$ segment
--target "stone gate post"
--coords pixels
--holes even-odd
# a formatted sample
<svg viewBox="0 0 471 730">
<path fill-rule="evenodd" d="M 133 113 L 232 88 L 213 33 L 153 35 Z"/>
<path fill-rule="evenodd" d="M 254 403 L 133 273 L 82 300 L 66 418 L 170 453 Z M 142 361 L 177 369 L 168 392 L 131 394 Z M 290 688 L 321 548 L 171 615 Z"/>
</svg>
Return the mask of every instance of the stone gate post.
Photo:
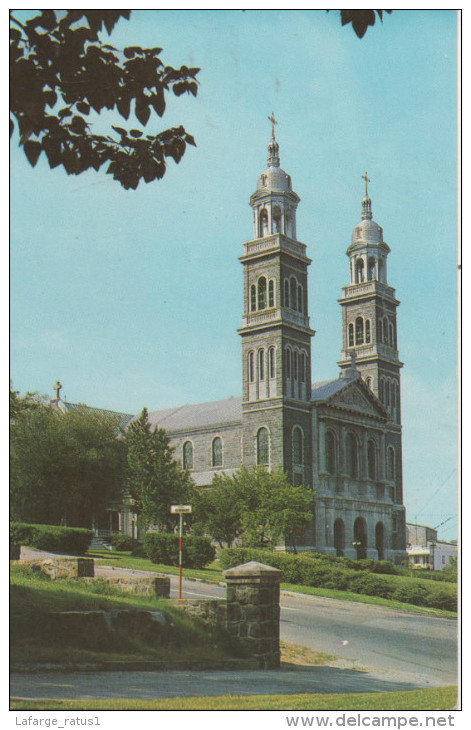
<svg viewBox="0 0 471 730">
<path fill-rule="evenodd" d="M 227 583 L 227 630 L 257 661 L 260 669 L 274 669 L 280 667 L 280 644 L 279 640 L 280 628 L 280 585 L 283 574 L 281 570 L 253 561 L 224 571 L 223 575 Z"/>
</svg>

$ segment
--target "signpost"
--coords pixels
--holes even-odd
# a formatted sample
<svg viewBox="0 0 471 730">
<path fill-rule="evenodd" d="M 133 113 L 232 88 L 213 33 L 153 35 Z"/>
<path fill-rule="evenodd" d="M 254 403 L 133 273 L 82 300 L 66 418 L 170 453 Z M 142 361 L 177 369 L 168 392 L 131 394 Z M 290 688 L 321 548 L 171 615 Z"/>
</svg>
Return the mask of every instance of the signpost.
<svg viewBox="0 0 471 730">
<path fill-rule="evenodd" d="M 172 505 L 170 510 L 171 514 L 179 514 L 180 518 L 179 527 L 179 601 L 182 597 L 182 533 L 183 519 L 182 515 L 187 514 L 192 512 L 192 508 L 191 505 Z"/>
</svg>

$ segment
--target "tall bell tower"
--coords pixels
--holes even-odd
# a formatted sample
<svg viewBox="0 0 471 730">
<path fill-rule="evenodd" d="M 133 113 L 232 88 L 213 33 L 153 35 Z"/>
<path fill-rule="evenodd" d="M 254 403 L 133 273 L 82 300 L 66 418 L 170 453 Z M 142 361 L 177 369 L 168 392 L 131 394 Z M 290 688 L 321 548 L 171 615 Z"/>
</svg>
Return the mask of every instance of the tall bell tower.
<svg viewBox="0 0 471 730">
<path fill-rule="evenodd" d="M 368 177 L 365 172 L 365 195 L 362 201 L 361 221 L 353 230 L 351 242 L 346 252 L 350 262 L 350 284 L 343 288 L 340 302 L 342 309 L 342 336 L 343 340 L 340 366 L 343 371 L 351 366 L 352 356 L 363 379 L 388 412 L 389 418 L 383 433 L 383 446 L 386 462 L 384 466 L 385 482 L 390 487 L 393 500 L 397 507 L 393 523 L 392 548 L 400 550 L 405 548 L 405 516 L 403 504 L 400 370 L 404 364 L 399 360 L 397 323 L 397 308 L 400 302 L 396 299 L 395 290 L 388 284 L 387 269 L 387 257 L 391 250 L 383 238 L 383 228 L 372 218 L 372 204 L 368 192 Z"/>
<path fill-rule="evenodd" d="M 296 210 L 300 199 L 292 188 L 291 177 L 280 167 L 279 146 L 275 136 L 275 117 L 271 115 L 272 133 L 268 148 L 268 168 L 259 176 L 257 188 L 250 198 L 254 223 L 254 238 L 244 244 L 244 254 L 240 257 L 244 270 L 243 311 L 242 327 L 238 331 L 242 339 L 243 398 L 242 411 L 243 433 L 243 463 L 248 466 L 259 464 L 271 469 L 282 468 L 294 483 L 312 484 L 312 460 L 310 400 L 311 390 L 311 338 L 314 334 L 310 327 L 308 312 L 308 267 L 311 262 L 306 253 L 306 245 L 297 240 L 296 225 Z"/>
<path fill-rule="evenodd" d="M 400 370 L 403 364 L 399 359 L 397 340 L 397 308 L 400 302 L 396 298 L 394 289 L 387 282 L 387 257 L 391 250 L 383 238 L 383 228 L 372 219 L 372 204 L 368 192 L 368 178 L 365 172 L 365 196 L 362 201 L 362 220 L 353 230 L 351 243 L 346 252 L 350 260 L 350 284 L 343 288 L 343 295 L 341 299 L 343 340 L 341 359 L 339 365 L 343 370 L 349 367 L 352 353 L 356 355 L 356 365 L 366 383 L 386 408 L 393 422 L 400 425 L 401 421 L 400 404 Z"/>
</svg>

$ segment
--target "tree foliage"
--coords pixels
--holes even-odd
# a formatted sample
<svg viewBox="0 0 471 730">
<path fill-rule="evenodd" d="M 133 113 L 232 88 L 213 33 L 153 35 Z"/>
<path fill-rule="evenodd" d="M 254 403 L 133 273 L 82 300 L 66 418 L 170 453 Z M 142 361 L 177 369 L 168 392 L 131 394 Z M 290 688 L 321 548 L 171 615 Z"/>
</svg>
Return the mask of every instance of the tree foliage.
<svg viewBox="0 0 471 730">
<path fill-rule="evenodd" d="M 126 486 L 133 500 L 136 513 L 140 515 L 145 527 L 157 524 L 161 530 L 172 530 L 176 520 L 170 513 L 170 505 L 185 502 L 190 492 L 191 482 L 187 472 L 183 471 L 173 458 L 174 450 L 169 444 L 170 440 L 164 429 L 153 429 L 149 421 L 147 409 L 144 408 L 140 416 L 130 423 L 126 431 L 125 440 L 127 451 L 127 467 Z"/>
<path fill-rule="evenodd" d="M 236 538 L 241 538 L 244 545 L 255 547 L 275 545 L 282 537 L 289 546 L 295 548 L 297 542 L 312 519 L 312 508 L 313 493 L 311 487 L 291 485 L 286 474 L 281 471 L 269 472 L 262 467 L 255 467 L 250 470 L 243 466 L 234 476 L 223 475 L 214 477 L 213 484 L 210 490 L 198 490 L 193 498 L 196 529 L 203 527 L 217 541 L 231 546 Z"/>
<path fill-rule="evenodd" d="M 51 409 L 42 398 L 33 399 L 30 395 L 26 404 L 16 410 L 15 416 L 11 421 L 10 444 L 11 448 L 10 473 L 11 512 L 13 519 L 28 522 L 51 524 L 65 523 L 70 526 L 91 527 L 95 516 L 101 513 L 111 501 L 120 498 L 122 493 L 122 478 L 125 454 L 122 440 L 117 439 L 118 423 L 115 418 L 80 408 L 64 413 Z"/>
<path fill-rule="evenodd" d="M 179 163 L 188 144 L 195 145 L 193 137 L 180 125 L 145 137 L 141 129 L 113 126 L 109 134 L 94 134 L 91 127 L 94 115 L 106 110 L 114 110 L 127 121 L 132 112 L 144 128 L 154 110 L 162 118 L 166 105 L 165 94 L 171 91 L 177 96 L 189 93 L 196 97 L 198 86 L 196 75 L 200 69 L 183 66 L 177 69 L 164 65 L 160 58 L 161 48 L 144 49 L 137 46 L 126 47 L 122 52 L 101 40 L 99 35 L 103 28 L 110 34 L 119 18 L 130 19 L 130 10 L 80 10 L 55 11 L 47 9 L 23 23 L 10 13 L 10 135 L 17 124 L 21 144 L 31 165 L 35 166 L 43 152 L 51 168 L 62 166 L 68 174 L 79 174 L 88 169 L 98 170 L 107 163 L 106 171 L 126 189 L 135 189 L 141 180 L 148 182 L 164 177 L 168 157 Z"/>
<path fill-rule="evenodd" d="M 383 12 L 390 14 L 393 10 L 374 10 L 370 9 L 366 10 L 359 10 L 349 9 L 347 10 L 340 10 L 341 20 L 342 26 L 346 25 L 350 23 L 357 36 L 361 39 L 365 34 L 370 26 L 374 26 L 376 20 L 375 11 L 377 14 L 381 21 L 383 20 Z"/>
</svg>

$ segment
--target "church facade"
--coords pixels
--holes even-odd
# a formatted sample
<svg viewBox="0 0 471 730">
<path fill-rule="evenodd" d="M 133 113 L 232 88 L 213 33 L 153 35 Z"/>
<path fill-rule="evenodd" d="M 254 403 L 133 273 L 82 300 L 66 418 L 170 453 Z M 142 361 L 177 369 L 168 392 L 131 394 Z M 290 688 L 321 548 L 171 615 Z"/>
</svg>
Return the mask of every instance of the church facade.
<svg viewBox="0 0 471 730">
<path fill-rule="evenodd" d="M 308 271 L 310 263 L 306 245 L 297 239 L 296 212 L 300 200 L 292 187 L 291 177 L 280 168 L 279 146 L 273 131 L 268 148 L 268 167 L 258 178 L 257 189 L 249 199 L 253 212 L 253 239 L 244 243 L 240 260 L 243 267 L 242 322 L 239 332 L 242 346 L 242 397 L 149 412 L 150 423 L 168 431 L 175 454 L 198 485 L 210 487 L 214 473 L 232 474 L 242 466 L 262 465 L 268 469 L 283 468 L 294 484 L 307 484 L 314 490 L 314 513 L 311 527 L 306 533 L 303 547 L 335 555 L 388 559 L 400 564 L 406 557 L 405 509 L 403 504 L 400 375 L 396 313 L 399 303 L 387 279 L 387 259 L 390 249 L 383 239 L 383 230 L 373 219 L 366 174 L 361 220 L 353 231 L 351 243 L 346 252 L 350 261 L 349 282 L 342 291 L 342 342 L 339 378 L 319 383 L 311 383 L 311 340 L 315 333 L 310 325 L 308 303 Z"/>
</svg>

